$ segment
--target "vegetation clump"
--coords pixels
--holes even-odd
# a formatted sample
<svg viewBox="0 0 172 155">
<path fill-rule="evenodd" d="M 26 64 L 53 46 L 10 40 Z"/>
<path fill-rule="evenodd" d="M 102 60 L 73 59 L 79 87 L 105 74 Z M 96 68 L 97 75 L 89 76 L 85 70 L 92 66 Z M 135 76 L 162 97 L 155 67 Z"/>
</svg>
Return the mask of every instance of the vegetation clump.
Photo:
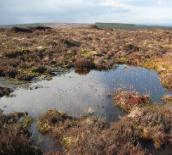
<svg viewBox="0 0 172 155">
<path fill-rule="evenodd" d="M 94 63 L 89 59 L 83 58 L 77 58 L 75 62 L 75 68 L 78 70 L 82 70 L 86 69 L 87 70 L 94 69 L 95 67 Z"/>
<path fill-rule="evenodd" d="M 29 139 L 30 135 L 29 128 L 32 122 L 32 120 L 30 116 L 29 117 L 27 113 L 13 113 L 6 115 L 4 115 L 1 111 L 0 116 L 0 154 L 5 155 L 19 155 L 17 154 L 26 155 L 41 155 L 42 153 L 42 151 L 35 145 L 33 145 L 32 141 Z"/>
<path fill-rule="evenodd" d="M 144 63 L 145 67 L 156 70 L 160 75 L 160 79 L 162 83 L 166 88 L 171 89 L 172 87 L 172 61 L 171 62 L 172 57 L 170 56 L 164 55 L 166 56 L 164 56 L 160 58 L 154 58 L 146 62 L 145 61 L 145 65 Z"/>
<path fill-rule="evenodd" d="M 113 100 L 115 104 L 119 106 L 125 111 L 131 111 L 134 107 L 138 107 L 145 106 L 145 105 L 150 103 L 151 101 L 150 102 L 150 97 L 146 95 L 142 95 L 137 92 L 124 90 L 120 89 L 116 91 L 113 96 Z"/>
<path fill-rule="evenodd" d="M 172 95 L 165 95 L 160 99 L 165 103 L 172 103 Z"/>
<path fill-rule="evenodd" d="M 39 120 L 38 124 L 39 130 L 43 124 L 48 124 L 48 127 L 45 132 L 40 130 L 43 134 L 47 134 L 54 138 L 55 141 L 63 148 L 61 154 L 123 154 L 127 154 L 131 155 L 136 154 L 156 154 L 160 152 L 172 151 L 171 149 L 167 150 L 172 143 L 172 107 L 169 103 L 161 106 L 157 105 L 147 105 L 143 107 L 136 107 L 131 110 L 129 114 L 120 119 L 118 122 L 106 123 L 104 121 L 90 117 L 74 118 L 65 114 L 59 112 L 55 110 L 50 110 L 43 116 Z"/>
<path fill-rule="evenodd" d="M 85 145 L 87 143 L 88 139 L 93 139 L 97 137 L 102 130 L 106 129 L 109 125 L 109 124 L 104 122 L 104 121 L 94 118 L 84 117 L 79 118 L 75 118 L 59 112 L 56 110 L 49 110 L 46 114 L 39 119 L 38 124 L 38 128 L 40 132 L 44 134 L 48 134 L 55 139 L 56 142 L 61 145 L 61 146 L 64 150 L 63 154 L 64 153 L 79 154 L 87 153 L 85 151 L 89 150 L 89 147 L 91 147 L 91 143 L 90 142 L 89 146 Z M 76 150 L 73 149 L 75 148 Z"/>
<path fill-rule="evenodd" d="M 18 33 L 32 33 L 37 30 L 40 31 L 52 30 L 51 29 L 51 27 L 45 26 L 31 26 L 33 27 L 25 26 L 27 27 L 21 26 L 15 26 L 11 28 L 11 32 Z"/>
<path fill-rule="evenodd" d="M 153 108 L 151 107 L 137 108 L 131 111 L 131 112 L 128 116 L 124 117 L 119 121 L 115 123 L 112 124 L 110 129 L 104 131 L 93 143 L 94 151 L 96 150 L 99 151 L 98 154 L 139 154 L 137 155 L 144 154 L 158 154 L 159 151 L 166 152 L 165 149 L 166 151 L 167 146 L 172 144 L 171 138 L 172 126 L 171 117 L 172 119 L 172 112 L 171 114 L 172 107 L 168 105 L 165 105 L 161 107 L 158 106 Z M 168 151 L 172 151 L 172 150 L 168 150 Z"/>
<path fill-rule="evenodd" d="M 80 47 L 81 43 L 79 41 L 73 40 L 69 40 L 65 39 L 64 41 L 63 39 L 64 44 L 69 48 L 74 47 Z"/>
<path fill-rule="evenodd" d="M 12 32 L 19 33 L 32 33 L 32 31 L 28 28 L 17 27 L 13 27 L 11 30 Z"/>
<path fill-rule="evenodd" d="M 9 88 L 4 87 L 0 87 L 0 97 L 3 97 L 5 95 L 9 96 L 10 94 L 11 92 L 12 94 L 13 90 Z"/>
</svg>

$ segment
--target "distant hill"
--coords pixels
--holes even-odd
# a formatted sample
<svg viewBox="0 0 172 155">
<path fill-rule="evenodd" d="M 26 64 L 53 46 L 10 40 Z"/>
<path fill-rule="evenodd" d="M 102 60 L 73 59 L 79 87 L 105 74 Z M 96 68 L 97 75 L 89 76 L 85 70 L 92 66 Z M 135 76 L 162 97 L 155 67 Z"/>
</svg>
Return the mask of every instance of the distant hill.
<svg viewBox="0 0 172 155">
<path fill-rule="evenodd" d="M 118 23 L 97 23 L 93 24 L 87 23 L 33 23 L 31 24 L 22 24 L 6 25 L 0 25 L 0 28 L 6 28 L 19 27 L 23 28 L 32 27 L 45 26 L 57 28 L 64 27 L 68 28 L 69 27 L 76 27 L 74 28 L 81 27 L 94 27 L 100 29 L 144 29 L 155 28 L 159 28 L 172 29 L 172 27 L 168 26 L 149 25 L 130 24 Z"/>
<path fill-rule="evenodd" d="M 5 25 L 0 25 L 0 28 L 6 28 L 19 27 L 25 28 L 28 27 L 34 27 L 41 26 L 45 26 L 45 24 L 38 23 L 35 23 L 31 24 L 19 24 Z"/>
<path fill-rule="evenodd" d="M 56 28 L 72 28 L 70 27 L 75 28 L 80 28 L 78 27 L 86 28 L 95 27 L 95 24 L 85 23 L 35 23 L 31 24 L 20 24 L 4 25 L 0 25 L 0 28 L 8 28 L 17 27 L 22 28 L 35 27 L 42 26 Z"/>
<path fill-rule="evenodd" d="M 165 28 L 172 29 L 172 27 L 168 26 L 164 26 L 152 25 L 143 25 L 131 24 L 117 23 L 95 23 L 95 26 L 100 29 L 116 29 L 114 28 L 119 29 L 137 29 L 152 28 Z"/>
</svg>

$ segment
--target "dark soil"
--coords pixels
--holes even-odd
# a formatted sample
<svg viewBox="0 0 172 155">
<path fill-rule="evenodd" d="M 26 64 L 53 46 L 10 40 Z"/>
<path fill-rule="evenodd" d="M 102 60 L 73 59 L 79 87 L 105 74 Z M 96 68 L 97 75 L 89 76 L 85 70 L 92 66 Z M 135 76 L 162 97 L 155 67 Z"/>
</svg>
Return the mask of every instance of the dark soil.
<svg viewBox="0 0 172 155">
<path fill-rule="evenodd" d="M 9 88 L 1 87 L 0 88 L 0 97 L 3 97 L 5 95 L 9 96 L 12 91 L 13 93 L 13 90 Z"/>
</svg>

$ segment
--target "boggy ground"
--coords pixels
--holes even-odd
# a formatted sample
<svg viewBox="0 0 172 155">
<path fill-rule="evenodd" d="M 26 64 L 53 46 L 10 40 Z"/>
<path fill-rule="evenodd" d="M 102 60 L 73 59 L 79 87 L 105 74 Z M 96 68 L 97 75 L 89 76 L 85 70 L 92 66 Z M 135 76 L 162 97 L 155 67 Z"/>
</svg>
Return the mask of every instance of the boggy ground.
<svg viewBox="0 0 172 155">
<path fill-rule="evenodd" d="M 43 75 L 49 77 L 53 76 L 54 72 L 69 69 L 73 67 L 79 72 L 84 70 L 84 73 L 91 69 L 97 69 L 99 70 L 112 68 L 116 63 L 122 63 L 139 66 L 143 66 L 157 71 L 160 75 L 162 83 L 168 88 L 172 88 L 172 60 L 172 30 L 158 29 L 122 30 L 101 30 L 94 28 L 56 28 L 52 29 L 47 27 L 39 27 L 37 28 L 24 28 L 0 29 L 0 77 L 6 77 L 19 80 L 30 81 L 35 77 Z M 172 145 L 172 111 L 171 98 L 166 99 L 166 105 L 160 105 L 142 104 L 145 106 L 131 108 L 129 114 L 115 123 L 110 124 L 98 119 L 89 117 L 75 118 L 59 112 L 55 110 L 50 110 L 38 120 L 38 127 L 41 133 L 51 135 L 63 149 L 53 154 L 132 154 L 157 154 L 168 146 Z M 30 119 L 22 119 L 26 114 L 20 116 L 15 114 L 5 115 L 1 113 L 0 118 L 0 154 L 41 154 L 42 152 L 30 142 L 29 138 L 28 125 L 24 125 L 21 120 L 28 120 L 26 122 L 30 122 Z M 4 88 L 0 88 L 1 96 L 10 94 Z"/>
<path fill-rule="evenodd" d="M 26 81 L 30 81 L 35 77 L 42 75 L 51 76 L 57 71 L 74 67 L 79 71 L 94 69 L 98 69 L 98 70 L 111 68 L 117 63 L 124 63 L 126 64 L 143 66 L 154 69 L 160 73 L 162 83 L 168 88 L 172 87 L 171 77 L 172 71 L 170 67 L 172 55 L 172 31 L 167 29 L 155 29 L 121 30 L 102 30 L 94 28 L 81 27 L 73 28 L 60 27 L 60 28 L 36 27 L 38 28 L 24 28 L 0 29 L 0 76 L 13 78 Z"/>
<path fill-rule="evenodd" d="M 162 154 L 164 155 L 172 153 L 172 103 L 166 95 L 164 98 L 167 103 L 159 105 L 148 103 L 149 98 L 138 94 L 137 92 L 128 92 L 123 90 L 114 93 L 119 97 L 124 99 L 119 101 L 127 101 L 125 104 L 129 103 L 129 113 L 118 121 L 110 123 L 94 117 L 92 116 L 88 116 L 77 118 L 72 117 L 64 113 L 62 113 L 56 110 L 50 110 L 37 121 L 37 127 L 42 134 L 47 134 L 53 138 L 57 145 L 61 146 L 61 149 L 57 152 L 44 153 L 44 155 L 49 155 L 78 154 L 110 154 L 108 155 L 117 154 L 122 155 L 126 154 L 130 155 L 137 154 L 139 155 L 144 154 Z M 29 132 L 29 128 L 32 123 L 32 118 L 26 113 L 13 113 L 6 115 L 0 112 L 0 154 L 5 155 L 11 154 L 12 155 L 24 154 L 33 155 L 42 155 L 43 153 L 40 148 L 35 145 L 30 139 L 31 133 Z M 134 106 L 131 106 L 130 102 L 134 102 Z M 141 101 L 146 101 L 142 105 Z M 126 106 L 122 107 L 126 109 Z"/>
<path fill-rule="evenodd" d="M 40 149 L 35 145 L 31 142 L 29 138 L 31 135 L 29 131 L 29 128 L 32 122 L 32 118 L 26 113 L 17 113 L 17 112 L 6 115 L 1 112 L 0 113 L 0 154 L 3 155 L 41 155 L 42 153 Z"/>
<path fill-rule="evenodd" d="M 39 129 L 43 134 L 47 134 L 54 138 L 58 145 L 59 145 L 63 148 L 59 152 L 49 153 L 52 154 L 97 154 L 101 155 L 110 154 L 108 155 L 117 154 L 122 155 L 126 154 L 130 155 L 137 154 L 139 155 L 144 154 L 156 154 L 160 153 L 165 154 L 166 151 L 168 154 L 172 153 L 172 150 L 167 148 L 172 145 L 172 104 L 166 104 L 164 105 L 151 105 L 140 108 L 138 107 L 134 108 L 127 116 L 125 116 L 117 122 L 109 124 L 101 120 L 89 117 L 75 118 L 66 115 L 55 110 L 50 110 L 43 116 L 39 119 L 38 124 Z"/>
</svg>

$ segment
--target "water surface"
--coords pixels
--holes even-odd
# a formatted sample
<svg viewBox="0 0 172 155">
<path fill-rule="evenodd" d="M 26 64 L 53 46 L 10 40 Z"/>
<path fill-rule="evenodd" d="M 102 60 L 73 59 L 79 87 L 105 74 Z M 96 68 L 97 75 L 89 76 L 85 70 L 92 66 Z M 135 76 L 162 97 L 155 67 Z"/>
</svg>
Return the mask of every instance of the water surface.
<svg viewBox="0 0 172 155">
<path fill-rule="evenodd" d="M 135 90 L 143 94 L 149 94 L 154 102 L 159 102 L 161 97 L 166 93 L 168 93 L 167 91 L 161 84 L 157 73 L 143 68 L 123 65 L 119 65 L 119 66 L 111 70 L 107 71 L 92 71 L 85 75 L 80 75 L 72 71 L 63 75 L 56 76 L 50 81 L 45 80 L 31 84 L 30 87 L 32 89 L 21 88 L 17 88 L 14 92 L 12 97 L 4 97 L 0 99 L 0 109 L 4 110 L 4 112 L 21 111 L 19 112 L 25 111 L 37 118 L 44 113 L 49 109 L 55 108 L 63 112 L 65 112 L 73 116 L 85 115 L 89 113 L 96 115 L 94 116 L 102 117 L 109 121 L 113 121 L 118 119 L 122 114 L 119 108 L 112 104 L 112 100 L 110 95 L 119 88 L 123 88 L 128 89 Z M 5 83 L 3 80 L 3 84 Z"/>
<path fill-rule="evenodd" d="M 169 93 L 161 84 L 158 76 L 156 72 L 148 70 L 143 68 L 123 65 L 120 65 L 115 68 L 111 70 L 107 71 L 92 71 L 85 75 L 80 75 L 72 71 L 65 74 L 56 76 L 50 81 L 45 80 L 33 83 L 29 85 L 16 85 L 4 79 L 0 79 L 0 86 L 14 87 L 15 91 L 13 92 L 12 97 L 4 97 L 0 98 L 0 109 L 4 110 L 4 113 L 15 112 L 28 112 L 32 117 L 36 118 L 30 129 L 32 133 L 32 139 L 36 144 L 40 146 L 43 151 L 48 152 L 59 150 L 61 150 L 61 147 L 54 143 L 53 139 L 45 135 L 40 134 L 37 129 L 35 121 L 39 116 L 44 114 L 48 109 L 52 109 L 56 108 L 60 111 L 68 113 L 70 115 L 77 117 L 82 115 L 86 115 L 90 114 L 97 117 L 101 117 L 108 121 L 113 121 L 118 120 L 120 116 L 125 115 L 122 111 L 112 103 L 112 99 L 111 94 L 120 88 L 128 89 L 137 91 L 143 94 L 148 94 L 154 102 L 159 102 L 163 95 Z"/>
</svg>

